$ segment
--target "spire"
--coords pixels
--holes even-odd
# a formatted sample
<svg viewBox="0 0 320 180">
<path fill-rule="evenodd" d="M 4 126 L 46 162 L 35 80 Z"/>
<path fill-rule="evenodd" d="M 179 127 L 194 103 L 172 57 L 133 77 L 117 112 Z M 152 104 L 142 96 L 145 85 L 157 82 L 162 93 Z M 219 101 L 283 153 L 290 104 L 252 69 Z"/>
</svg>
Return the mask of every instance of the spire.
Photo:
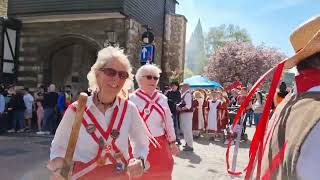
<svg viewBox="0 0 320 180">
<path fill-rule="evenodd" d="M 202 27 L 201 22 L 199 17 L 198 22 L 196 26 L 195 31 L 196 32 L 200 32 L 198 33 L 202 32 L 200 33 L 204 32 L 202 31 Z"/>
<path fill-rule="evenodd" d="M 191 36 L 190 41 L 196 41 L 193 39 L 200 39 L 202 42 L 203 38 L 204 40 L 202 27 L 201 22 L 199 17 L 198 22 Z"/>
<path fill-rule="evenodd" d="M 204 42 L 204 37 L 201 22 L 199 17 L 196 27 L 192 33 L 188 43 L 187 42 L 186 55 L 186 64 L 188 68 L 194 72 L 196 72 L 200 73 L 202 67 L 200 67 L 200 61 L 201 61 L 206 58 L 205 57 Z"/>
</svg>

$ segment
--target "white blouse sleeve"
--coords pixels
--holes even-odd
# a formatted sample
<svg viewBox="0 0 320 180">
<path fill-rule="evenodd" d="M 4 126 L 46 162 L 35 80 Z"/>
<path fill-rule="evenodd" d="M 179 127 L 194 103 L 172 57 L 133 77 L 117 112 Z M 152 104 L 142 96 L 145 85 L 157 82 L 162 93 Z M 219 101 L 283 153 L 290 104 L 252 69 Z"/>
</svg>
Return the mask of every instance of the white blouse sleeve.
<svg viewBox="0 0 320 180">
<path fill-rule="evenodd" d="M 192 106 L 192 97 L 191 93 L 187 93 L 184 98 L 185 98 L 184 101 L 185 99 L 186 106 L 184 106 L 188 109 L 190 109 Z"/>
<path fill-rule="evenodd" d="M 149 140 L 147 134 L 147 130 L 141 117 L 140 116 L 136 106 L 129 102 L 128 113 L 129 113 L 127 117 L 131 117 L 131 125 L 129 131 L 129 137 L 131 146 L 133 151 L 132 151 L 134 159 L 135 158 L 142 158 L 146 160 L 148 154 L 149 148 Z"/>
<path fill-rule="evenodd" d="M 167 140 L 171 143 L 176 141 L 176 136 L 175 134 L 173 121 L 172 116 L 168 103 L 167 99 L 164 95 L 163 97 L 164 97 L 163 105 L 164 105 L 163 109 L 165 110 L 165 117 L 164 121 L 165 128 L 167 135 Z"/>
<path fill-rule="evenodd" d="M 65 155 L 68 144 L 69 139 L 75 116 L 75 112 L 69 107 L 66 111 L 57 129 L 53 140 L 51 144 L 50 155 L 50 160 L 51 160 L 57 157 L 64 157 Z"/>
<path fill-rule="evenodd" d="M 312 130 L 306 138 L 301 148 L 300 156 L 299 156 L 297 164 L 297 175 L 299 180 L 318 180 L 319 178 L 320 166 L 319 164 L 320 160 L 320 141 L 319 143 L 320 135 L 320 122 L 317 123 L 317 124 Z"/>
</svg>

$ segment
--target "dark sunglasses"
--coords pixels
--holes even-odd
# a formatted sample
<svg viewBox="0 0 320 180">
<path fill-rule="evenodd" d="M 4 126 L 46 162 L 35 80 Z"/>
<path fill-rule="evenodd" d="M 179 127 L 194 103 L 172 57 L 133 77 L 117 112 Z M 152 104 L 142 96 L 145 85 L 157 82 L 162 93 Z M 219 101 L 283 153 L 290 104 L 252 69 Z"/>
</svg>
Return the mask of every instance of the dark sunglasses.
<svg viewBox="0 0 320 180">
<path fill-rule="evenodd" d="M 150 75 L 147 75 L 142 77 L 145 77 L 149 80 L 154 79 L 155 81 L 159 80 L 159 77 Z"/>
<path fill-rule="evenodd" d="M 118 73 L 119 78 L 123 80 L 127 79 L 129 76 L 128 72 L 122 71 L 118 71 L 112 68 L 101 68 L 100 71 L 102 71 L 105 75 L 111 77 L 115 77 Z"/>
</svg>

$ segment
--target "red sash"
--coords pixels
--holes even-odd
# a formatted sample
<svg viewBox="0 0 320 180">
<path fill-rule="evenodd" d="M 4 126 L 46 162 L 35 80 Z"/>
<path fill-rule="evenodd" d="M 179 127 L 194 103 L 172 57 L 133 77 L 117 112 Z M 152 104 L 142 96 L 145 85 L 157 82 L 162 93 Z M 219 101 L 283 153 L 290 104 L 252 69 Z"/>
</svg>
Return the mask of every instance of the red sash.
<svg viewBox="0 0 320 180">
<path fill-rule="evenodd" d="M 159 104 L 160 98 L 161 98 L 161 94 L 155 91 L 152 96 L 150 96 L 145 93 L 141 90 L 140 89 L 135 92 L 136 96 L 142 100 L 146 103 L 143 109 L 139 112 L 141 117 L 142 117 L 149 131 L 150 131 L 148 126 L 147 123 L 151 114 L 155 111 L 160 115 L 163 121 L 165 128 L 164 127 L 165 135 L 168 136 L 167 131 L 168 133 L 167 129 L 168 127 L 165 121 L 166 115 L 164 108 Z"/>
<path fill-rule="evenodd" d="M 111 137 L 112 131 L 120 132 L 120 131 L 128 105 L 128 101 L 124 101 L 118 98 L 118 102 L 114 103 L 119 103 L 119 107 L 118 106 L 114 108 L 109 124 L 107 129 L 105 130 L 101 127 L 99 123 L 90 110 L 86 108 L 82 122 L 82 124 L 87 130 L 90 125 L 94 125 L 96 129 L 93 133 L 90 134 L 94 141 L 98 144 L 99 148 L 96 157 L 90 161 L 81 169 L 76 172 L 72 172 L 72 179 L 76 179 L 88 173 L 93 170 L 97 167 L 97 162 L 99 158 L 105 158 L 105 160 L 109 160 L 113 164 L 120 163 L 124 166 L 129 162 L 123 155 L 120 150 L 115 143 L 116 139 Z M 77 107 L 72 104 L 68 107 L 70 107 L 75 111 Z M 103 146 L 99 145 L 101 140 L 103 140 Z M 121 112 L 119 114 L 119 109 Z"/>
</svg>

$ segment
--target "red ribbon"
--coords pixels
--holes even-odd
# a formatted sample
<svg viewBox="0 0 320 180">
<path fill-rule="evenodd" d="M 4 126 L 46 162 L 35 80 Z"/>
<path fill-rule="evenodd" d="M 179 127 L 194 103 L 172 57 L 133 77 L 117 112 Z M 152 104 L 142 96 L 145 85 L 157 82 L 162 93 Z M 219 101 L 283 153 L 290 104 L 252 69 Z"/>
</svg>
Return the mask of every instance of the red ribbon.
<svg viewBox="0 0 320 180">
<path fill-rule="evenodd" d="M 259 180 L 261 171 L 261 163 L 263 152 L 262 154 L 263 144 L 263 140 L 266 129 L 266 127 L 268 120 L 273 99 L 278 84 L 283 70 L 284 64 L 286 60 L 281 61 L 276 67 L 270 69 L 263 75 L 259 78 L 250 91 L 246 98 L 242 103 L 237 113 L 232 126 L 233 129 L 238 122 L 247 105 L 256 91 L 259 86 L 271 72 L 275 69 L 275 71 L 272 82 L 270 87 L 269 92 L 263 113 L 259 121 L 259 124 L 257 128 L 250 146 L 249 155 L 249 162 L 246 168 L 242 171 L 237 172 L 233 172 L 228 169 L 230 168 L 229 161 L 229 152 L 231 144 L 231 137 L 229 137 L 229 141 L 227 149 L 226 156 L 227 170 L 229 174 L 236 175 L 241 175 L 246 170 L 246 174 L 245 179 L 247 180 L 250 178 L 253 168 L 254 163 L 257 156 L 257 150 L 259 150 L 258 159 L 257 175 L 256 179 Z"/>
</svg>

